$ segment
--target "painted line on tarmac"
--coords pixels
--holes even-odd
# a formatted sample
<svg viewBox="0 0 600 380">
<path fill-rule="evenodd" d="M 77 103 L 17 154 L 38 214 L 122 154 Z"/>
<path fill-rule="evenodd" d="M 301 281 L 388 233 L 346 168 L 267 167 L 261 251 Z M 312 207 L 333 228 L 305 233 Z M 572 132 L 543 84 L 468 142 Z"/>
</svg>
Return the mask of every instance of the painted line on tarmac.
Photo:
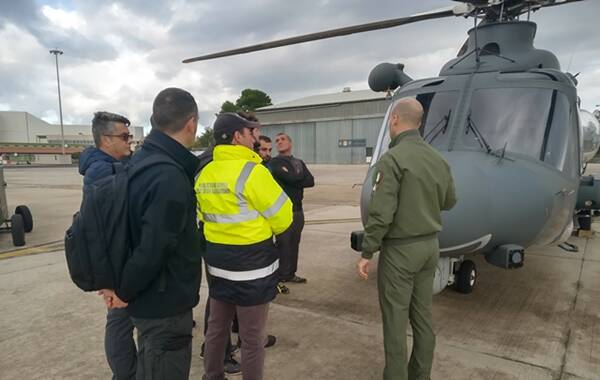
<svg viewBox="0 0 600 380">
<path fill-rule="evenodd" d="M 62 239 L 55 241 L 39 245 L 18 249 L 2 252 L 0 252 L 0 260 L 17 257 L 52 252 L 62 250 L 64 249 L 64 243 Z"/>
<path fill-rule="evenodd" d="M 58 240 L 43 244 L 24 248 L 11 250 L 3 252 L 0 252 L 0 260 L 16 257 L 52 252 L 64 249 L 64 240 Z M 348 218 L 344 219 L 332 219 L 310 220 L 306 221 L 305 225 L 321 225 L 328 224 L 349 223 L 360 222 L 362 218 Z"/>
<path fill-rule="evenodd" d="M 305 225 L 310 225 L 327 224 L 348 223 L 361 222 L 361 218 L 346 218 L 344 219 L 328 219 L 314 220 L 310 220 L 306 221 Z"/>
</svg>

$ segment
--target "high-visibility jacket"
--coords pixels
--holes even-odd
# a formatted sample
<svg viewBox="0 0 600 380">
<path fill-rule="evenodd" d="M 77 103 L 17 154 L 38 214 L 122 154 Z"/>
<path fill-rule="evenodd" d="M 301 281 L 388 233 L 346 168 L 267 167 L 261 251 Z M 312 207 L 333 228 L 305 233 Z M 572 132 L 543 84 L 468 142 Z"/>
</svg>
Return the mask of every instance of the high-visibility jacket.
<svg viewBox="0 0 600 380">
<path fill-rule="evenodd" d="M 271 301 L 275 296 L 278 277 L 279 255 L 273 243 L 273 234 L 281 234 L 292 224 L 292 203 L 270 173 L 261 163 L 261 159 L 256 153 L 244 146 L 238 145 L 217 145 L 213 153 L 213 161 L 204 167 L 197 178 L 195 187 L 198 204 L 198 219 L 204 224 L 203 228 L 207 245 L 205 257 L 210 277 L 210 296 L 221 301 L 245 306 L 261 304 Z"/>
</svg>

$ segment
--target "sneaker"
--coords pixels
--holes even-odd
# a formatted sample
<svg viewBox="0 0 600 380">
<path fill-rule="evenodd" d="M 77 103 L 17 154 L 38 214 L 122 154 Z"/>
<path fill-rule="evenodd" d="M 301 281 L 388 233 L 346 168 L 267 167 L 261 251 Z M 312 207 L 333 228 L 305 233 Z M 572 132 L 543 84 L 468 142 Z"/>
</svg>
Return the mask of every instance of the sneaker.
<svg viewBox="0 0 600 380">
<path fill-rule="evenodd" d="M 224 366 L 224 370 L 227 375 L 239 375 L 242 373 L 241 368 L 241 364 L 232 357 L 229 357 L 225 359 Z"/>
<path fill-rule="evenodd" d="M 276 341 L 276 337 L 272 335 L 268 335 L 266 345 L 265 343 L 265 348 L 271 347 L 271 346 L 275 345 Z"/>
<path fill-rule="evenodd" d="M 300 277 L 295 275 L 294 277 L 288 280 L 287 280 L 283 282 L 296 283 L 306 283 L 308 279 Z"/>
<path fill-rule="evenodd" d="M 284 286 L 283 282 L 279 282 L 277 285 L 277 290 L 279 294 L 289 294 L 290 292 L 289 288 L 285 285 Z"/>
</svg>

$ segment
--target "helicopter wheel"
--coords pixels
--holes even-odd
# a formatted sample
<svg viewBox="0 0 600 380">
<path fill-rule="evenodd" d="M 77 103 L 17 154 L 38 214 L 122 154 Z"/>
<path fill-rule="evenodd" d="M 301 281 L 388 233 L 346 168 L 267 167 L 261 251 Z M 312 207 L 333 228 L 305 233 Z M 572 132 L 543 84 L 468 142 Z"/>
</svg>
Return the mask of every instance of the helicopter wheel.
<svg viewBox="0 0 600 380">
<path fill-rule="evenodd" d="M 472 292 L 475 285 L 477 281 L 477 272 L 476 267 L 474 262 L 470 260 L 464 260 L 461 264 L 459 269 L 456 275 L 456 290 L 460 293 L 464 294 L 468 294 Z"/>
</svg>

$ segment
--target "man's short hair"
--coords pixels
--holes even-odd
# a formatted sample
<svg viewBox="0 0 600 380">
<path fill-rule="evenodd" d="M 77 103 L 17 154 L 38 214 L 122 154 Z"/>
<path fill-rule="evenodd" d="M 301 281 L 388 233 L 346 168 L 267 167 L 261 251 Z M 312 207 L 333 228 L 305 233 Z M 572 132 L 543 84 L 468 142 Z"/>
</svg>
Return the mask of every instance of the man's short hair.
<svg viewBox="0 0 600 380">
<path fill-rule="evenodd" d="M 123 123 L 128 128 L 131 122 L 125 117 L 121 115 L 113 113 L 103 111 L 99 111 L 94 114 L 92 122 L 92 131 L 94 142 L 96 147 L 100 147 L 101 137 L 103 135 L 111 134 L 115 131 L 114 124 L 117 123 Z"/>
<path fill-rule="evenodd" d="M 182 130 L 185 126 L 189 119 L 193 117 L 197 119 L 198 115 L 198 108 L 194 98 L 189 92 L 179 88 L 166 88 L 159 93 L 154 100 L 151 119 L 151 123 L 152 127 L 164 132 L 176 133 Z"/>
<path fill-rule="evenodd" d="M 271 143 L 272 141 L 269 137 L 264 135 L 260 135 L 259 137 L 259 141 L 265 141 L 263 142 Z"/>
<path fill-rule="evenodd" d="M 278 136 L 285 136 L 291 143 L 292 141 L 292 140 L 289 135 L 283 132 L 280 132 L 276 134 L 276 138 Z"/>
</svg>

